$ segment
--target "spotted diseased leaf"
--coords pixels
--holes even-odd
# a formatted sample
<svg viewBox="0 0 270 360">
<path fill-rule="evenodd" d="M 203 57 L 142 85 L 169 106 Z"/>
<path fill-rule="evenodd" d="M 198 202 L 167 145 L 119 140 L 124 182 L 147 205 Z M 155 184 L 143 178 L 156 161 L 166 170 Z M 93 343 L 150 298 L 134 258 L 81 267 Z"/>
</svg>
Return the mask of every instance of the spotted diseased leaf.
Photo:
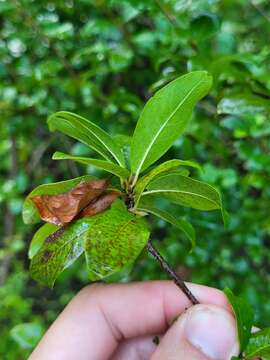
<svg viewBox="0 0 270 360">
<path fill-rule="evenodd" d="M 30 267 L 31 276 L 36 280 L 42 284 L 53 288 L 56 279 L 62 271 L 74 262 L 82 253 L 84 249 L 83 244 L 86 239 L 86 235 L 91 225 L 91 218 L 85 218 L 73 222 L 59 229 L 48 237 L 47 237 L 38 253 L 32 259 Z"/>
<path fill-rule="evenodd" d="M 94 180 L 86 182 L 86 181 L 81 182 L 77 185 L 71 190 L 69 192 L 57 195 L 38 195 L 31 198 L 38 210 L 40 215 L 41 219 L 47 222 L 57 225 L 63 225 L 68 223 L 72 221 L 79 213 L 83 209 L 91 202 L 99 197 L 105 190 L 107 186 L 106 180 Z"/>
<path fill-rule="evenodd" d="M 232 291 L 227 287 L 224 292 L 228 300 L 232 307 L 236 320 L 237 324 L 238 336 L 240 347 L 240 352 L 244 351 L 249 341 L 251 334 L 251 330 L 253 323 L 254 319 L 254 315 L 252 307 L 242 298 L 234 295 Z"/>
<path fill-rule="evenodd" d="M 251 335 L 249 342 L 245 350 L 245 358 L 249 360 L 256 358 L 260 358 L 264 360 L 269 360 L 270 358 L 270 328 L 266 328 L 264 329 L 259 331 Z"/>
<path fill-rule="evenodd" d="M 95 179 L 94 177 L 89 175 L 83 176 L 68 180 L 54 183 L 46 184 L 41 185 L 35 188 L 27 197 L 24 202 L 23 207 L 23 219 L 26 224 L 30 224 L 39 222 L 41 218 L 40 217 L 38 210 L 34 203 L 31 199 L 32 198 L 39 195 L 56 195 L 66 193 L 70 191 L 77 185 L 82 182 L 87 182 Z"/>
<path fill-rule="evenodd" d="M 141 217 L 135 215 L 127 210 L 122 201 L 118 200 L 112 206 L 110 210 L 91 218 L 92 225 L 87 233 L 85 245 L 85 250 L 88 270 L 91 280 L 97 280 L 108 276 L 120 270 L 134 261 L 145 246 L 149 237 L 149 232 L 145 220 Z"/>
<path fill-rule="evenodd" d="M 34 257 L 42 246 L 48 236 L 49 236 L 55 232 L 59 229 L 59 226 L 53 224 L 47 223 L 46 223 L 37 230 L 32 239 L 29 248 L 28 252 L 28 256 L 31 260 Z"/>
<path fill-rule="evenodd" d="M 35 234 L 31 242 L 29 252 L 29 256 L 32 260 L 30 269 L 33 278 L 46 285 L 52 287 L 56 278 L 63 270 L 74 262 L 81 254 L 84 250 L 83 243 L 85 240 L 86 232 L 91 225 L 91 221 L 89 219 L 95 215 L 104 211 L 119 197 L 120 193 L 116 191 L 107 191 L 93 201 L 80 212 L 76 218 L 81 218 L 86 219 L 86 221 L 76 220 L 67 225 L 63 225 L 60 227 L 54 224 L 48 223 L 42 226 Z"/>
<path fill-rule="evenodd" d="M 92 280 L 101 279 L 118 271 L 135 260 L 146 244 L 149 237 L 149 231 L 143 218 L 139 217 L 128 211 L 122 201 L 118 200 L 112 206 L 110 210 L 91 217 L 85 217 L 60 228 L 47 237 L 39 251 L 32 259 L 30 269 L 33 278 L 43 284 L 52 288 L 56 279 L 62 271 L 73 263 L 82 253 L 85 250 L 90 277 Z"/>
</svg>

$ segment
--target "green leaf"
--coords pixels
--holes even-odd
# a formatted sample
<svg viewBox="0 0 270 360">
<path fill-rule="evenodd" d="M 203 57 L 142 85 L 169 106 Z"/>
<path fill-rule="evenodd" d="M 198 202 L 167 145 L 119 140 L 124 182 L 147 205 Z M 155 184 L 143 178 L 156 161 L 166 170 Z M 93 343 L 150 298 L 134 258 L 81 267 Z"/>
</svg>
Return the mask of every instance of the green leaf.
<svg viewBox="0 0 270 360">
<path fill-rule="evenodd" d="M 186 220 L 182 218 L 177 218 L 173 215 L 163 210 L 157 208 L 151 204 L 144 201 L 142 201 L 139 205 L 138 210 L 141 210 L 152 214 L 171 224 L 181 230 L 186 236 L 190 241 L 192 246 L 191 250 L 195 247 L 196 243 L 196 235 L 194 227 Z"/>
<path fill-rule="evenodd" d="M 162 156 L 171 146 L 174 142 L 183 132 L 191 116 L 194 105 L 203 97 L 208 93 L 212 83 L 212 79 L 206 71 L 196 71 L 187 74 L 176 79 L 161 89 L 148 101 L 143 110 L 139 119 L 133 136 L 131 148 L 131 169 L 137 179 L 139 173 L 143 171 Z"/>
<path fill-rule="evenodd" d="M 240 347 L 240 353 L 244 351 L 248 343 L 251 334 L 251 330 L 253 323 L 254 317 L 252 308 L 243 298 L 235 296 L 229 288 L 225 288 L 224 291 L 225 294 L 232 307 L 236 319 L 238 332 L 238 336 Z"/>
<path fill-rule="evenodd" d="M 147 187 L 147 191 L 142 194 L 143 197 L 146 197 L 150 195 L 160 196 L 166 198 L 175 203 L 178 204 L 196 209 L 208 211 L 218 209 L 222 209 L 222 205 L 219 192 L 214 188 L 208 184 L 177 174 L 173 173 L 163 175 L 152 181 Z"/>
<path fill-rule="evenodd" d="M 135 207 L 136 207 L 144 190 L 147 186 L 154 178 L 163 173 L 176 169 L 181 166 L 188 166 L 200 169 L 200 165 L 195 162 L 191 161 L 187 161 L 175 159 L 176 160 L 170 160 L 163 163 L 159 165 L 152 170 L 138 181 L 135 187 Z"/>
<path fill-rule="evenodd" d="M 97 280 L 108 276 L 120 270 L 134 261 L 145 246 L 148 240 L 150 234 L 145 221 L 142 217 L 137 216 L 127 210 L 122 201 L 118 200 L 112 205 L 111 209 L 92 218 L 94 220 L 87 234 L 87 239 L 85 245 L 85 249 L 87 264 L 91 280 Z"/>
<path fill-rule="evenodd" d="M 111 136 L 102 129 L 90 121 L 78 115 L 68 112 L 64 111 L 60 111 L 50 116 L 48 120 L 48 124 L 51 131 L 58 130 L 71 137 L 87 145 L 95 150 L 106 159 L 110 161 L 113 159 L 120 165 L 124 167 L 125 163 L 123 155 L 121 150 Z"/>
<path fill-rule="evenodd" d="M 93 180 L 95 177 L 88 175 L 83 176 L 68 180 L 54 183 L 46 184 L 41 185 L 35 188 L 26 198 L 24 202 L 22 212 L 23 220 L 25 224 L 30 224 L 35 223 L 40 221 L 40 217 L 36 207 L 32 201 L 31 202 L 31 197 L 38 195 L 42 195 L 44 194 L 51 195 L 55 195 L 67 192 L 71 190 L 75 186 L 81 182 L 86 181 Z"/>
<path fill-rule="evenodd" d="M 253 359 L 259 357 L 265 360 L 269 360 L 270 358 L 270 328 L 266 328 L 264 329 L 259 331 L 251 335 L 249 342 L 245 350 L 245 358 L 249 359 Z"/>
<path fill-rule="evenodd" d="M 91 165 L 104 170 L 105 171 L 109 172 L 119 177 L 124 180 L 124 179 L 128 178 L 130 174 L 128 170 L 114 163 L 105 160 L 95 159 L 91 158 L 74 156 L 60 152 L 55 152 L 52 158 L 55 160 L 72 160 L 80 163 L 86 165 Z"/>
<path fill-rule="evenodd" d="M 22 323 L 17 325 L 10 330 L 10 334 L 14 341 L 22 348 L 27 349 L 31 349 L 35 347 L 43 334 L 43 328 L 40 324 L 32 322 L 33 323 Z"/>
<path fill-rule="evenodd" d="M 59 226 L 50 223 L 46 223 L 37 230 L 32 239 L 30 245 L 28 252 L 28 257 L 31 259 L 35 256 L 42 246 L 47 237 L 59 229 Z"/>
<path fill-rule="evenodd" d="M 87 233 L 89 230 L 92 222 L 92 218 L 84 218 L 71 223 L 68 225 L 59 229 L 52 235 L 46 239 L 38 253 L 33 258 L 30 265 L 31 276 L 39 282 L 52 288 L 56 279 L 64 269 L 70 266 L 82 253 L 84 249 L 83 247 L 83 243 L 86 239 Z"/>
</svg>

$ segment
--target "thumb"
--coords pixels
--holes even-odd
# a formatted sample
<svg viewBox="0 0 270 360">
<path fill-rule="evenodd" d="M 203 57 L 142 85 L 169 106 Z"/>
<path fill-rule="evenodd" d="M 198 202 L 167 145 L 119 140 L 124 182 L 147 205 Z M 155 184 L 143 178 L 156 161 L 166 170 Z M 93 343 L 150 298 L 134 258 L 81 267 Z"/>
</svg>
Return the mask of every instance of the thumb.
<svg viewBox="0 0 270 360">
<path fill-rule="evenodd" d="M 190 360 L 230 360 L 232 356 L 237 356 L 239 352 L 239 347 L 237 337 L 236 323 L 232 315 L 226 310 L 220 307 L 213 305 L 204 305 L 200 304 L 192 307 L 180 316 L 170 328 L 165 335 L 150 360 L 177 360 L 181 359 Z"/>
</svg>

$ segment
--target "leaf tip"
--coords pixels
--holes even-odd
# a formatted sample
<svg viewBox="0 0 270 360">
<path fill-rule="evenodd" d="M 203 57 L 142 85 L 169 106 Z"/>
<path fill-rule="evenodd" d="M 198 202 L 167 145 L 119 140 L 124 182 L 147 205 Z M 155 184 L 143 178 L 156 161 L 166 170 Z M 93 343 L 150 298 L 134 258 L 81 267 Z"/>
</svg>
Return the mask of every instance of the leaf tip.
<svg viewBox="0 0 270 360">
<path fill-rule="evenodd" d="M 53 121 L 55 117 L 55 113 L 51 115 L 50 115 L 47 120 L 47 124 L 50 131 L 52 132 L 56 130 L 56 128 L 53 123 Z"/>
<path fill-rule="evenodd" d="M 58 151 L 54 152 L 54 154 L 52 156 L 53 161 L 54 160 L 58 160 L 61 159 L 63 153 L 62 153 Z"/>
<path fill-rule="evenodd" d="M 51 132 L 55 131 L 58 128 L 56 127 L 54 122 L 61 119 L 61 116 L 63 116 L 69 112 L 63 111 L 59 111 L 57 112 L 56 112 L 50 115 L 47 120 L 48 127 Z"/>
</svg>

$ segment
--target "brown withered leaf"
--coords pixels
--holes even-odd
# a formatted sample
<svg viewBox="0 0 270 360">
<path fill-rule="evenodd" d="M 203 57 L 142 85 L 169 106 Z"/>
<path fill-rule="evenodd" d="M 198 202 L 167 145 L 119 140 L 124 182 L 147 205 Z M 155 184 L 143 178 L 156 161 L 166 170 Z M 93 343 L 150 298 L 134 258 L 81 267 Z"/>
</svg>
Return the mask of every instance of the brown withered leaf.
<svg viewBox="0 0 270 360">
<path fill-rule="evenodd" d="M 45 221 L 57 225 L 64 225 L 71 222 L 78 214 L 92 202 L 96 199 L 106 190 L 107 184 L 106 180 L 103 179 L 101 180 L 83 181 L 77 185 L 70 191 L 66 193 L 55 195 L 41 195 L 35 196 L 31 198 L 38 210 L 41 218 Z"/>
<path fill-rule="evenodd" d="M 99 196 L 98 199 L 94 200 L 85 208 L 80 212 L 78 217 L 80 218 L 93 216 L 99 213 L 104 211 L 120 196 L 120 192 L 114 191 L 109 191 Z"/>
</svg>

